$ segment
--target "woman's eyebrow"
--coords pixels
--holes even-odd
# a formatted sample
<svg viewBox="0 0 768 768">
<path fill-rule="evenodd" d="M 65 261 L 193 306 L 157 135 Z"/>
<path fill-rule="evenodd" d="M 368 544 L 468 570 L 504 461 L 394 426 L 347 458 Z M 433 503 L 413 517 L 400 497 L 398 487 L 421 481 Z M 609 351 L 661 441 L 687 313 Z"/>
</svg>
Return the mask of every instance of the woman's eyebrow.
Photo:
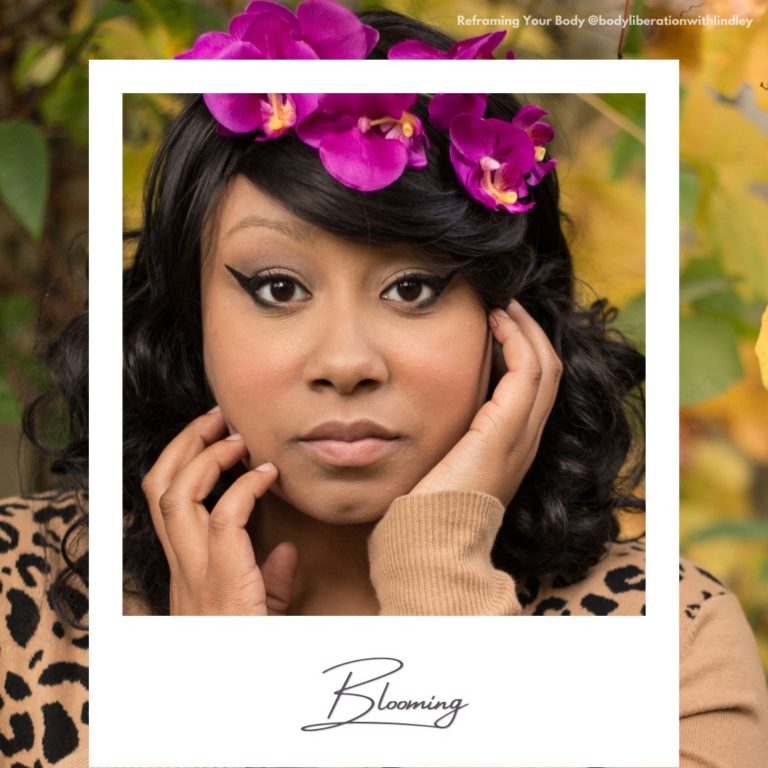
<svg viewBox="0 0 768 768">
<path fill-rule="evenodd" d="M 311 225 L 298 221 L 294 221 L 278 219 L 271 219 L 253 215 L 249 215 L 241 219 L 228 230 L 224 236 L 225 240 L 235 233 L 244 229 L 253 228 L 265 228 L 273 230 L 285 235 L 296 241 L 311 241 L 314 237 L 314 229 Z"/>
</svg>

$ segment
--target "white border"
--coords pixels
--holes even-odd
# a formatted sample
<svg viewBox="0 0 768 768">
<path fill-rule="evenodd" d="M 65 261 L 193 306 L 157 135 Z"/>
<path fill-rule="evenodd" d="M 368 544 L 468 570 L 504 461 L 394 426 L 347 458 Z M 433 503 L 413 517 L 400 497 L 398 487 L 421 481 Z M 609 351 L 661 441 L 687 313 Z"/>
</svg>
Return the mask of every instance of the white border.
<svg viewBox="0 0 768 768">
<path fill-rule="evenodd" d="M 678 64 L 674 61 L 599 61 L 345 62 L 260 62 L 92 61 L 90 66 L 91 492 L 91 764 L 99 766 L 362 766 L 373 765 L 473 767 L 612 765 L 660 768 L 678 763 L 678 314 Z M 124 618 L 121 614 L 121 426 L 122 102 L 124 93 L 249 92 L 474 92 L 559 93 L 644 92 L 647 106 L 647 394 L 648 414 L 647 617 L 456 618 L 292 617 L 277 620 L 253 618 Z M 362 726 L 305 734 L 299 726 L 324 719 L 333 691 L 322 669 L 365 656 L 395 656 L 407 663 L 398 685 L 401 697 L 460 696 L 470 703 L 448 730 Z"/>
</svg>

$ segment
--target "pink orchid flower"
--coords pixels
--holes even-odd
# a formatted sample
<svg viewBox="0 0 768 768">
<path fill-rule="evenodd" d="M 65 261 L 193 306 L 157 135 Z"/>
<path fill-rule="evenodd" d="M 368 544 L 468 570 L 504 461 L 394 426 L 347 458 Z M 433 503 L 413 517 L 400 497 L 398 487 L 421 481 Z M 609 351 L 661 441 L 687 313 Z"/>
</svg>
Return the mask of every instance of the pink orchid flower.
<svg viewBox="0 0 768 768">
<path fill-rule="evenodd" d="M 506 35 L 506 31 L 497 31 L 466 39 L 455 44 L 446 51 L 442 51 L 426 43 L 416 40 L 407 40 L 397 43 L 390 48 L 388 54 L 388 59 L 439 59 L 443 60 L 448 59 L 466 60 L 475 59 L 492 59 L 494 51 L 500 44 Z"/>
<path fill-rule="evenodd" d="M 524 201 L 528 194 L 526 177 L 532 170 L 535 160 L 534 145 L 529 135 L 519 127 L 498 119 L 483 119 L 469 114 L 462 114 L 455 117 L 450 124 L 450 156 L 458 177 L 470 195 L 482 204 L 493 210 L 501 208 L 511 213 L 519 213 L 530 209 L 535 203 Z"/>
<path fill-rule="evenodd" d="M 378 40 L 378 32 L 360 21 L 350 10 L 332 0 L 306 0 L 298 6 L 295 15 L 281 4 L 267 0 L 255 0 L 230 22 L 228 33 L 208 32 L 199 37 L 190 51 L 177 55 L 176 59 L 365 59 Z M 258 132 L 257 139 L 278 138 L 291 129 L 316 106 L 317 99 L 308 95 L 278 94 L 210 94 L 204 94 L 205 102 L 214 117 L 225 130 L 237 134 Z"/>
<path fill-rule="evenodd" d="M 396 181 L 407 167 L 422 168 L 426 166 L 428 141 L 420 119 L 409 111 L 418 96 L 414 94 L 324 94 L 319 97 L 318 107 L 309 117 L 298 124 L 296 131 L 300 139 L 309 145 L 318 148 L 321 161 L 328 172 L 344 185 L 365 192 L 381 189 Z"/>
</svg>

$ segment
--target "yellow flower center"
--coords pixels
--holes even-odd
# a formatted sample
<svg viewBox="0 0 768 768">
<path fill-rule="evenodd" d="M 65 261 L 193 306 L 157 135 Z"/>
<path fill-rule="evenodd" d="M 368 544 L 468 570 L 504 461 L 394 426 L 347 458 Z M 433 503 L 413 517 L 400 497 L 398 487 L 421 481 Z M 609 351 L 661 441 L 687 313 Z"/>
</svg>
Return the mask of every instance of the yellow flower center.
<svg viewBox="0 0 768 768">
<path fill-rule="evenodd" d="M 481 183 L 482 188 L 496 200 L 504 204 L 513 204 L 518 201 L 519 196 L 515 191 L 504 189 L 501 177 L 499 171 L 501 167 L 500 163 L 491 157 L 483 157 L 480 162 L 481 167 L 484 171 L 484 177 Z"/>
<path fill-rule="evenodd" d="M 418 120 L 415 115 L 404 110 L 400 118 L 396 119 L 388 116 L 364 122 L 365 130 L 375 126 L 383 126 L 387 137 L 399 137 L 400 134 L 406 138 L 411 138 L 415 132 L 415 127 Z"/>
<path fill-rule="evenodd" d="M 272 113 L 268 121 L 267 126 L 269 132 L 276 133 L 282 130 L 292 127 L 295 122 L 295 109 L 293 104 L 288 100 L 283 100 L 280 94 L 269 94 L 270 104 L 272 109 Z"/>
<path fill-rule="evenodd" d="M 546 153 L 546 148 L 543 146 L 535 146 L 535 161 L 540 162 L 543 160 Z"/>
</svg>

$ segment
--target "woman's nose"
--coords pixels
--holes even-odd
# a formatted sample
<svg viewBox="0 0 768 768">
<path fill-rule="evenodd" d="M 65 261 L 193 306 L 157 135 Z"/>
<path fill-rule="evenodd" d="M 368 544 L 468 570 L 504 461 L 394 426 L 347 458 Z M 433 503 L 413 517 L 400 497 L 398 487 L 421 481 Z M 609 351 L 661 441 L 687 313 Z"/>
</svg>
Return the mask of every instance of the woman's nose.
<svg viewBox="0 0 768 768">
<path fill-rule="evenodd" d="M 387 381 L 389 374 L 385 359 L 375 337 L 375 331 L 361 317 L 340 310 L 330 313 L 318 324 L 305 367 L 305 379 L 310 387 L 316 389 L 335 389 L 338 393 L 347 395 L 363 389 L 373 388 Z"/>
</svg>

